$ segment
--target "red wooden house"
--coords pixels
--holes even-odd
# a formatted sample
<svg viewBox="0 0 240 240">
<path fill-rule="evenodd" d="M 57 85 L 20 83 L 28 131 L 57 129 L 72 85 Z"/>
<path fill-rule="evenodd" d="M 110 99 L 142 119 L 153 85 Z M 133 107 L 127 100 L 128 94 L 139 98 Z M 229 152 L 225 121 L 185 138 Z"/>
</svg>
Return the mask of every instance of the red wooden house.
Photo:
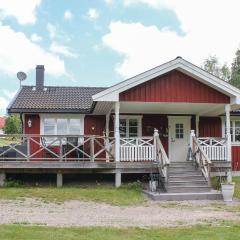
<svg viewBox="0 0 240 240">
<path fill-rule="evenodd" d="M 23 123 L 23 133 L 26 139 L 28 148 L 26 158 L 30 163 L 33 159 L 47 165 L 52 160 L 61 162 L 65 164 L 82 164 L 82 162 L 73 160 L 80 159 L 99 165 L 94 167 L 89 165 L 89 168 L 108 170 L 116 175 L 116 185 L 120 183 L 121 173 L 136 171 L 149 172 L 153 162 L 157 160 L 161 167 L 161 174 L 166 177 L 166 171 L 165 166 L 181 165 L 194 159 L 203 168 L 211 162 L 230 164 L 236 169 L 240 170 L 240 118 L 238 110 L 240 105 L 240 90 L 226 82 L 212 75 L 178 56 L 177 58 L 164 64 L 107 88 L 79 87 L 50 87 L 44 85 L 44 66 L 37 66 L 36 73 L 36 86 L 22 86 L 8 108 L 8 114 L 20 113 Z M 63 146 L 68 143 L 73 148 L 67 152 Z M 78 141 L 74 145 L 69 139 L 75 137 Z M 65 165 L 62 169 L 72 170 L 71 165 Z M 55 170 L 60 171 L 59 165 Z M 79 153 L 76 157 L 75 150 Z M 31 135 L 31 139 L 26 138 Z M 49 164 L 46 168 L 51 168 Z"/>
</svg>

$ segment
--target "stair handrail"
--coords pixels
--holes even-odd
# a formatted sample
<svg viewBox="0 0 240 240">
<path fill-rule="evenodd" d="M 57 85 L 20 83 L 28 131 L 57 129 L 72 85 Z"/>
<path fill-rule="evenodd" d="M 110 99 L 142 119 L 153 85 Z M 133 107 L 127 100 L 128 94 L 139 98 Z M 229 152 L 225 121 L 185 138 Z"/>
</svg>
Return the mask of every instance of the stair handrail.
<svg viewBox="0 0 240 240">
<path fill-rule="evenodd" d="M 159 134 L 157 129 L 154 129 L 154 143 L 156 155 L 155 157 L 157 162 L 158 162 L 158 166 L 160 173 L 165 179 L 166 182 L 168 177 L 167 175 L 168 167 L 170 163 L 169 159 L 164 148 L 160 139 Z"/>
<path fill-rule="evenodd" d="M 196 136 L 195 135 L 194 130 L 191 130 L 190 137 L 190 148 L 192 155 L 191 157 L 194 158 L 191 160 L 195 160 L 198 166 L 201 170 L 203 174 L 203 175 L 208 182 L 209 186 L 210 184 L 210 173 L 212 162 L 204 151 Z"/>
</svg>

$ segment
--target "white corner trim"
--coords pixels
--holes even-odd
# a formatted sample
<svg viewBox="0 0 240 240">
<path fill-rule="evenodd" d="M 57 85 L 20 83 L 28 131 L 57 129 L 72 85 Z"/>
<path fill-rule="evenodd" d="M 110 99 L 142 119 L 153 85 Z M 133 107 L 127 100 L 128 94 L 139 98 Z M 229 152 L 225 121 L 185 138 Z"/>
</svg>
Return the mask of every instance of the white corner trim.
<svg viewBox="0 0 240 240">
<path fill-rule="evenodd" d="M 163 64 L 157 67 L 135 76 L 131 78 L 121 82 L 97 94 L 93 95 L 93 101 L 119 101 L 119 93 L 127 90 L 140 84 L 159 76 L 172 70 L 176 69 L 184 71 L 195 77 L 200 81 L 217 90 L 231 97 L 231 103 L 238 103 L 240 100 L 240 90 L 226 82 L 218 78 L 198 67 L 187 61 L 181 58 L 177 58 L 173 60 Z"/>
</svg>

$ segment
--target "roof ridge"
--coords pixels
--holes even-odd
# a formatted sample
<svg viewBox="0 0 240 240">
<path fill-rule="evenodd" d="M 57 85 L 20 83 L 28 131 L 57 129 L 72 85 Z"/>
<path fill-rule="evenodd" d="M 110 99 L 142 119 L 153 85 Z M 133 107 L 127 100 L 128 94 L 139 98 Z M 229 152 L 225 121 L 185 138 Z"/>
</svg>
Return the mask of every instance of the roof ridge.
<svg viewBox="0 0 240 240">
<path fill-rule="evenodd" d="M 89 86 L 43 86 L 46 88 L 88 88 L 95 89 L 93 88 L 101 89 L 105 89 L 110 87 L 105 87 Z M 34 85 L 22 85 L 23 88 L 27 87 L 30 88 L 37 87 Z"/>
</svg>

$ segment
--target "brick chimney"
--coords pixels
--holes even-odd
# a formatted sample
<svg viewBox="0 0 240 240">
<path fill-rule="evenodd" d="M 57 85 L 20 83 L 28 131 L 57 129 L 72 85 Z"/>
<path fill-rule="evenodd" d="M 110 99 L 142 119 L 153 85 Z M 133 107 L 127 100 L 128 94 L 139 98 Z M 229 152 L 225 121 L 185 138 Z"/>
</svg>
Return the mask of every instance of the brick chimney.
<svg viewBox="0 0 240 240">
<path fill-rule="evenodd" d="M 37 65 L 36 68 L 36 90 L 43 90 L 44 86 L 44 65 Z"/>
</svg>

